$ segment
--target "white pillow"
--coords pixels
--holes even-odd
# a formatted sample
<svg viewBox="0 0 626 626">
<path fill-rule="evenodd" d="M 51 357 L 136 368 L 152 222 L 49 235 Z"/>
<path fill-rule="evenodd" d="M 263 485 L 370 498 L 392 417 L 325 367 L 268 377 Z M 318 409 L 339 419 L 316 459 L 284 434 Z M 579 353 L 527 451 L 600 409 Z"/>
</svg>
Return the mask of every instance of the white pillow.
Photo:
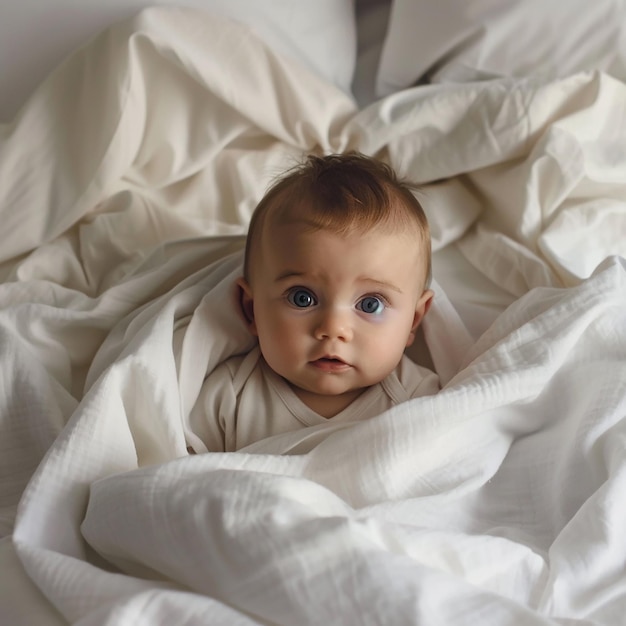
<svg viewBox="0 0 626 626">
<path fill-rule="evenodd" d="M 349 94 L 356 61 L 356 30 L 353 0 L 106 0 L 21 0 L 0 4 L 0 117 L 0 123 L 10 121 L 28 96 L 53 68 L 75 49 L 112 24 L 131 17 L 147 6 L 176 5 L 209 10 L 244 22 L 275 50 L 299 61 Z"/>
<path fill-rule="evenodd" d="M 394 0 L 387 33 L 378 70 L 376 90 L 379 97 L 421 82 L 468 82 L 508 76 L 528 76 L 534 74 L 557 77 L 585 70 L 603 70 L 621 79 L 626 78 L 626 10 L 621 0 Z"/>
<path fill-rule="evenodd" d="M 247 24 L 267 43 L 274 49 L 299 61 L 347 93 L 351 94 L 351 87 L 356 61 L 356 24 L 353 0 L 187 0 L 183 5 L 209 9 Z"/>
</svg>

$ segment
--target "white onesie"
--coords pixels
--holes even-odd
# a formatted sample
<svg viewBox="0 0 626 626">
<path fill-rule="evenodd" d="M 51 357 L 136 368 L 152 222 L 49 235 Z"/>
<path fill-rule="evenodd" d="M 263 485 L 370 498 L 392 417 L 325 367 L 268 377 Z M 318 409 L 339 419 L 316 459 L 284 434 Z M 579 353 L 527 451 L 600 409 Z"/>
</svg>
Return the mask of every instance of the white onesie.
<svg viewBox="0 0 626 626">
<path fill-rule="evenodd" d="M 435 394 L 440 389 L 438 376 L 430 370 L 416 364 L 405 355 L 395 370 L 381 382 L 369 388 L 341 412 L 328 419 L 316 413 L 302 402 L 284 379 L 271 370 L 262 357 L 258 346 L 246 355 L 232 357 L 221 364 L 205 378 L 199 395 L 191 412 L 189 427 L 204 445 L 203 447 L 194 436 L 192 447 L 196 453 L 209 451 L 220 452 L 236 451 L 264 438 L 290 431 L 332 422 L 352 422 L 371 418 L 400 403 L 416 397 Z"/>
</svg>

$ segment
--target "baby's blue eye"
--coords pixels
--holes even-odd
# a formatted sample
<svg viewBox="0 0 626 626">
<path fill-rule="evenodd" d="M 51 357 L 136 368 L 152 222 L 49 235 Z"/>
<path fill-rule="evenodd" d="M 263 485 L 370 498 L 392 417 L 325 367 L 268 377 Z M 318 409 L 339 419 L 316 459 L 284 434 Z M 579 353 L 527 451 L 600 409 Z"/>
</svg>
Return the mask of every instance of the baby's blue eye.
<svg viewBox="0 0 626 626">
<path fill-rule="evenodd" d="M 365 313 L 377 315 L 382 313 L 385 307 L 384 302 L 380 298 L 373 296 L 367 296 L 360 300 L 357 304 L 357 309 L 358 309 Z"/>
<path fill-rule="evenodd" d="M 317 302 L 315 296 L 309 291 L 300 287 L 289 292 L 287 298 L 290 304 L 296 307 L 301 308 L 305 308 L 310 307 L 318 303 Z"/>
</svg>

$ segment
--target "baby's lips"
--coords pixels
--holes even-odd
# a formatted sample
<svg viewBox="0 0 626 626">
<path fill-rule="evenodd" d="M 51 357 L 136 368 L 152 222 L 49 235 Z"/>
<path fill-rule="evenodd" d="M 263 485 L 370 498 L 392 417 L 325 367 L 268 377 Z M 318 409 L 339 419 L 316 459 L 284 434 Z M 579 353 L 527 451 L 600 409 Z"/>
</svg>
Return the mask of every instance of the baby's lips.
<svg viewBox="0 0 626 626">
<path fill-rule="evenodd" d="M 335 372 L 344 370 L 350 368 L 351 366 L 340 358 L 335 356 L 325 356 L 311 362 L 313 366 L 324 371 L 331 372 Z"/>
</svg>

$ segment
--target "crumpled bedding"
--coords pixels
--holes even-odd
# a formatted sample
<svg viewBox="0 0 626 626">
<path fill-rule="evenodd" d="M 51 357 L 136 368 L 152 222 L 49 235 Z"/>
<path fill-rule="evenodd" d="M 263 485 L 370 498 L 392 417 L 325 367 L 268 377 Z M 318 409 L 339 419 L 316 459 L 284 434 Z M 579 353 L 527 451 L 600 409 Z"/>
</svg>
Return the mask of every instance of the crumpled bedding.
<svg viewBox="0 0 626 626">
<path fill-rule="evenodd" d="M 625 85 L 603 74 L 581 74 L 553 82 L 530 79 L 416 88 L 392 95 L 359 112 L 347 95 L 265 47 L 241 25 L 189 10 L 160 8 L 113 27 L 77 52 L 42 85 L 0 140 L 0 209 L 3 223 L 0 270 L 0 382 L 0 523 L 28 577 L 49 601 L 51 615 L 75 624 L 435 624 L 618 624 L 626 609 L 626 509 L 622 497 L 626 484 L 626 220 Z M 243 237 L 250 214 L 271 178 L 304 153 L 355 149 L 387 159 L 403 174 L 421 182 L 437 251 L 454 243 L 473 267 L 516 299 L 476 342 L 435 279 L 436 302 L 424 325 L 425 344 L 444 385 L 439 395 L 411 401 L 364 423 L 302 430 L 259 442 L 238 453 L 187 455 L 188 416 L 205 374 L 228 356 L 248 349 L 252 341 L 231 309 L 230 284 L 241 268 Z"/>
</svg>

